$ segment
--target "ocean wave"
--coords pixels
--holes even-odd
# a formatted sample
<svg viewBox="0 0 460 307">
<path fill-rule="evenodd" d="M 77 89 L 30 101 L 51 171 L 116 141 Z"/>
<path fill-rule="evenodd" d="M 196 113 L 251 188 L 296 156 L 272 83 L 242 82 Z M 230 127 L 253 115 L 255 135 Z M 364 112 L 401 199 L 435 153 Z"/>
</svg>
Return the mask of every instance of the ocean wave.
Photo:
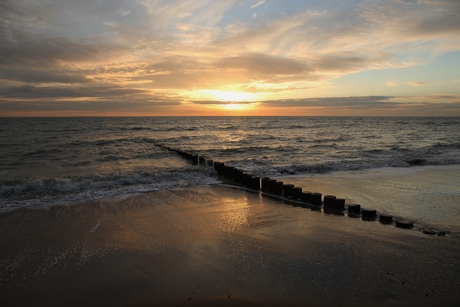
<svg viewBox="0 0 460 307">
<path fill-rule="evenodd" d="M 406 148 L 398 146 L 395 146 L 391 147 L 391 150 L 394 151 L 407 152 L 411 150 L 408 148 Z"/>
<path fill-rule="evenodd" d="M 335 149 L 340 147 L 335 143 L 330 144 L 330 143 L 328 144 L 317 144 L 309 146 L 309 148 L 330 148 Z"/>
<path fill-rule="evenodd" d="M 126 141 L 126 139 L 117 139 L 113 140 L 98 140 L 91 143 L 97 146 L 104 146 L 113 144 Z"/>
<path fill-rule="evenodd" d="M 58 154 L 63 153 L 63 151 L 59 149 L 55 148 L 51 148 L 53 149 L 49 149 L 43 150 L 41 149 L 28 152 L 22 155 L 24 157 L 34 156 L 43 157 L 53 154 Z"/>
<path fill-rule="evenodd" d="M 428 147 L 428 149 L 442 149 L 440 150 L 447 149 L 460 149 L 460 143 L 442 143 L 438 142 Z"/>
<path fill-rule="evenodd" d="M 303 129 L 307 127 L 308 126 L 302 125 L 290 125 L 292 126 L 288 126 L 287 129 Z"/>
<path fill-rule="evenodd" d="M 318 144 L 329 143 L 341 143 L 349 141 L 353 139 L 352 137 L 340 136 L 339 137 L 335 137 L 329 138 L 325 137 L 317 138 L 307 138 L 305 142 Z"/>
<path fill-rule="evenodd" d="M 298 162 L 303 159 L 296 157 L 292 157 L 294 161 L 292 162 L 286 160 L 282 161 L 278 157 L 262 157 L 258 159 L 234 160 L 230 160 L 227 162 L 230 166 L 234 166 L 247 172 L 253 174 L 260 176 L 274 176 L 300 174 L 308 174 L 325 173 L 337 171 L 342 171 L 359 170 L 386 167 L 409 167 L 423 165 L 447 165 L 460 164 L 460 156 L 456 154 L 432 157 L 429 157 L 417 154 L 411 154 L 409 155 L 402 155 L 398 157 L 385 156 L 369 157 L 356 156 L 350 155 L 349 159 L 343 158 L 339 160 L 333 159 L 326 161 L 313 161 Z"/>
<path fill-rule="evenodd" d="M 56 132 L 60 133 L 65 132 L 80 132 L 85 130 L 85 128 L 69 128 L 65 129 L 45 129 L 41 131 L 48 133 L 51 132 Z"/>
<path fill-rule="evenodd" d="M 385 150 L 384 149 L 376 148 L 375 149 L 371 149 L 365 150 L 362 151 L 363 154 L 380 154 L 385 152 Z"/>
<path fill-rule="evenodd" d="M 21 182 L 1 183 L 0 205 L 23 200 L 30 204 L 34 198 L 40 201 L 56 199 L 91 199 L 92 195 L 106 195 L 168 187 L 197 182 L 202 178 L 214 178 L 195 170 L 185 170 L 181 158 L 156 145 L 162 145 L 206 156 L 260 176 L 271 176 L 310 173 L 323 173 L 344 170 L 368 169 L 389 166 L 408 167 L 420 165 L 435 165 L 460 164 L 460 121 L 456 118 L 324 118 L 268 117 L 160 118 L 81 118 L 72 120 L 66 119 L 17 119 L 9 121 L 1 142 L 6 145 L 0 147 L 0 169 L 3 173 L 1 179 L 24 178 Z M 102 173 L 116 169 L 121 170 L 126 174 L 94 175 L 95 171 Z M 55 178 L 25 179 L 39 174 L 56 174 Z M 158 170 L 144 176 L 138 171 L 139 167 Z M 85 177 L 62 178 L 57 175 L 90 174 Z M 190 173 L 190 180 L 181 173 Z"/>
<path fill-rule="evenodd" d="M 153 129 L 150 127 L 140 126 L 137 126 L 133 127 L 120 127 L 120 130 L 125 131 L 150 131 Z"/>
<path fill-rule="evenodd" d="M 94 146 L 97 147 L 101 147 L 111 145 L 119 144 L 138 143 L 147 143 L 154 144 L 156 143 L 156 139 L 154 139 L 146 137 L 140 137 L 136 138 L 125 138 L 109 139 L 87 140 L 75 140 L 68 143 L 68 145 L 83 147 L 87 146 L 90 147 Z"/>
<path fill-rule="evenodd" d="M 63 177 L 53 178 L 51 177 L 0 182 L 0 208 L 7 208 L 54 202 L 73 201 L 83 201 L 118 195 L 138 193 L 164 189 L 170 189 L 203 184 L 210 184 L 219 182 L 214 175 L 215 173 L 212 168 L 204 167 L 192 167 L 184 169 L 167 171 L 165 172 L 152 172 L 146 171 L 104 175 L 93 175 L 81 177 Z"/>
<path fill-rule="evenodd" d="M 225 124 L 227 125 L 218 125 L 216 128 L 216 129 L 221 130 L 234 130 L 239 128 L 239 127 L 229 124 Z"/>
<path fill-rule="evenodd" d="M 121 155 L 114 155 L 110 154 L 110 155 L 105 156 L 101 158 L 96 159 L 96 162 L 107 162 L 124 161 L 129 160 L 129 158 Z"/>
</svg>

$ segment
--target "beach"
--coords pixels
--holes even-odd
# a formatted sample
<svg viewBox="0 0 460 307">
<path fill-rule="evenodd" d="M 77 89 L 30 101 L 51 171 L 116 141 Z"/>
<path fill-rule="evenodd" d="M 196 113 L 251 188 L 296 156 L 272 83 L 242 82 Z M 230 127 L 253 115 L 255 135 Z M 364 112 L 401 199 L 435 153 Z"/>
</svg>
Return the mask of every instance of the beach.
<svg viewBox="0 0 460 307">
<path fill-rule="evenodd" d="M 460 307 L 460 20 L 460 0 L 392 1 L 364 1 L 170 0 L 114 1 L 0 0 L 0 307 L 45 306 L 96 307 L 167 306 Z"/>
<path fill-rule="evenodd" d="M 245 306 L 457 306 L 459 301 L 460 251 L 460 155 L 458 118 L 224 117 L 197 117 L 89 118 L 23 118 L 2 120 L 0 131 L 0 306 Z M 364 208 L 377 210 L 377 218 L 368 220 L 344 211 L 326 210 L 300 202 L 248 188 L 245 182 L 231 176 L 221 176 L 210 160 L 233 170 L 276 180 L 310 191 L 345 199 L 346 205 L 359 204 Z M 381 224 L 378 216 L 383 213 L 394 216 L 393 224 Z M 398 220 L 409 220 L 415 227 L 406 229 L 395 227 Z M 203 165 L 187 159 L 197 155 L 207 162 Z"/>
<path fill-rule="evenodd" d="M 113 305 L 119 306 L 359 306 L 456 306 L 460 300 L 460 266 L 458 259 L 460 244 L 458 233 L 453 231 L 444 236 L 424 235 L 420 228 L 402 229 L 380 223 L 305 208 L 253 191 L 219 185 L 203 185 L 191 187 L 156 191 L 81 202 L 22 208 L 0 214 L 0 294 L 0 306 L 32 305 L 87 306 Z M 415 172 L 404 181 L 424 182 L 426 172 Z M 315 187 L 313 178 L 309 183 L 319 191 L 329 189 L 319 180 Z M 332 176 L 335 186 L 350 180 Z"/>
</svg>

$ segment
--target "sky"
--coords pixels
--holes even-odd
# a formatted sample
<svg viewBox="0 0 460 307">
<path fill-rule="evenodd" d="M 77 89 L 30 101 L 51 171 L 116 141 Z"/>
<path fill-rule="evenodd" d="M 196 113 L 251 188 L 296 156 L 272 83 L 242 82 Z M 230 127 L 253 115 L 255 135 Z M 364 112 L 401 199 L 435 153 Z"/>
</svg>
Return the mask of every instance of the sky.
<svg viewBox="0 0 460 307">
<path fill-rule="evenodd" d="M 460 116 L 460 0 L 336 0 L 180 0 L 1 0 L 0 5 L 0 116 L 199 116 L 242 115 L 367 116 Z"/>
</svg>

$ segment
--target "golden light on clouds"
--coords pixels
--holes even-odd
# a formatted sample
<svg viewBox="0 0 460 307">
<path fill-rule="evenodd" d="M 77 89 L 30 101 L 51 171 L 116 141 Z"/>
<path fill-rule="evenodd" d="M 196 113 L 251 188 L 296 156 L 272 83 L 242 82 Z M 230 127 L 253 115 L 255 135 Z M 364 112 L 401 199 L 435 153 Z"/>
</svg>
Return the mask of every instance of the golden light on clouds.
<svg viewBox="0 0 460 307">
<path fill-rule="evenodd" d="M 249 93 L 245 92 L 229 91 L 213 90 L 209 90 L 210 98 L 218 101 L 233 102 L 245 102 L 254 101 L 256 98 L 257 94 Z"/>
<path fill-rule="evenodd" d="M 256 108 L 258 104 L 252 103 L 232 103 L 234 102 L 226 104 L 220 105 L 219 104 L 220 108 L 228 110 L 237 111 L 247 111 L 252 110 Z"/>
<path fill-rule="evenodd" d="M 451 95 L 450 102 L 442 106 L 427 98 L 422 100 L 437 108 L 439 114 L 460 114 L 460 91 L 458 87 L 460 58 L 460 2 L 451 0 L 401 1 L 361 1 L 341 3 L 329 0 L 314 2 L 299 0 L 281 1 L 237 0 L 219 1 L 201 0 L 189 1 L 175 0 L 165 1 L 147 0 L 130 2 L 105 0 L 85 2 L 85 6 L 54 0 L 36 0 L 32 8 L 28 0 L 2 0 L 0 7 L 0 20 L 4 21 L 4 27 L 0 27 L 0 109 L 0 116 L 54 113 L 92 115 L 105 114 L 194 115 L 207 114 L 211 111 L 249 111 L 253 114 L 309 115 L 314 108 L 322 115 L 341 114 L 340 109 L 354 112 L 400 114 L 399 97 L 431 97 L 435 95 Z M 406 116 L 420 107 L 418 103 L 415 107 L 407 107 Z M 376 98 L 391 97 L 377 105 Z"/>
</svg>

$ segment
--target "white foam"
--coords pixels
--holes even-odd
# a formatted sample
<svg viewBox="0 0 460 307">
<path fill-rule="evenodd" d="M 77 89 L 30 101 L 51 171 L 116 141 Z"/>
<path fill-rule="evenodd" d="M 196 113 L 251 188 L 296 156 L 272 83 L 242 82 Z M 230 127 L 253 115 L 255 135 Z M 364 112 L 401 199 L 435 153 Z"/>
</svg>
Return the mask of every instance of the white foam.
<svg viewBox="0 0 460 307">
<path fill-rule="evenodd" d="M 14 184 L 1 186 L 0 195 L 4 198 L 0 203 L 0 209 L 5 210 L 27 206 L 38 205 L 53 204 L 65 202 L 75 202 L 99 199 L 119 195 L 125 195 L 152 191 L 186 187 L 196 185 L 205 185 L 218 183 L 220 182 L 216 177 L 212 177 L 215 173 L 211 168 L 195 166 L 188 169 L 182 169 L 174 171 L 162 172 L 148 172 L 104 175 L 95 175 L 87 177 L 61 178 L 43 178 L 28 180 Z"/>
</svg>

